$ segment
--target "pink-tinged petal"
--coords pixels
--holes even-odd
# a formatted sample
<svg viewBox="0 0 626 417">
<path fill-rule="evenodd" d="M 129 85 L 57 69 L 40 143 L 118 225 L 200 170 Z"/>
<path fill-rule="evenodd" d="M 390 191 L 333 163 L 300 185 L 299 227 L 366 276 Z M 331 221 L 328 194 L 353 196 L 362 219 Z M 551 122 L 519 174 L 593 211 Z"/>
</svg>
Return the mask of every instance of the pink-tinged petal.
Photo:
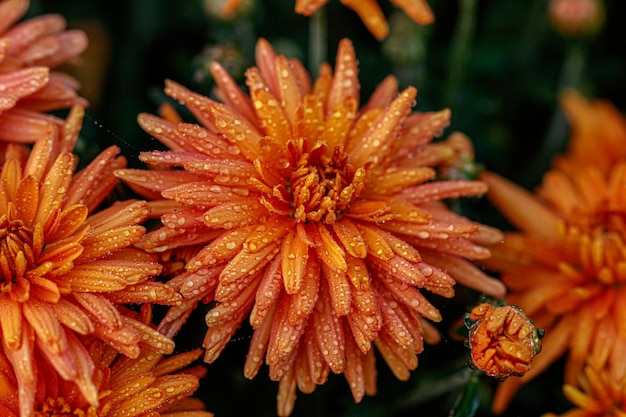
<svg viewBox="0 0 626 417">
<path fill-rule="evenodd" d="M 74 304 L 62 298 L 59 302 L 52 304 L 52 308 L 60 323 L 72 330 L 82 335 L 88 335 L 94 331 L 94 327 L 92 321 L 86 313 Z"/>
<path fill-rule="evenodd" d="M 264 272 L 258 287 L 254 305 L 250 315 L 250 323 L 255 330 L 266 323 L 268 315 L 273 315 L 272 310 L 275 306 L 284 284 L 281 269 L 281 259 L 277 256 L 273 261 L 269 263 Z M 266 325 L 271 326 L 271 322 Z"/>
<path fill-rule="evenodd" d="M 434 182 L 403 189 L 402 197 L 414 204 L 421 204 L 451 198 L 455 198 L 481 195 L 487 193 L 488 189 L 486 184 L 479 181 L 457 180 L 450 180 L 452 181 Z"/>
<path fill-rule="evenodd" d="M 276 73 L 276 63 L 277 57 L 276 53 L 271 45 L 267 40 L 260 38 L 257 42 L 255 50 L 255 58 L 260 76 L 269 88 L 269 92 L 275 97 L 279 97 L 280 93 L 278 87 L 278 79 Z M 255 105 L 253 95 L 251 94 L 253 101 L 253 105 Z"/>
<path fill-rule="evenodd" d="M 7 142 L 20 143 L 34 143 L 45 137 L 53 137 L 55 133 L 55 128 L 60 125 L 59 120 L 51 116 L 44 115 L 29 110 L 19 109 L 12 109 L 2 114 L 0 118 L 0 140 Z"/>
<path fill-rule="evenodd" d="M 17 103 L 19 99 L 19 98 L 11 94 L 7 94 L 3 93 L 1 94 L 0 95 L 0 114 L 14 107 Z"/>
<path fill-rule="evenodd" d="M 256 326 L 250 342 L 249 348 L 244 367 L 244 374 L 246 378 L 251 379 L 255 377 L 263 363 L 263 358 L 268 348 L 269 340 L 274 319 L 274 314 L 277 304 L 273 303 L 270 307 L 268 314 L 264 316 L 262 321 L 259 322 L 260 324 Z"/>
<path fill-rule="evenodd" d="M 222 228 L 227 230 L 247 226 L 251 224 L 261 224 L 267 221 L 268 216 L 267 209 L 254 198 L 243 198 L 234 202 L 224 203 L 208 210 L 204 213 L 203 218 L 206 225 L 211 228 Z"/>
<path fill-rule="evenodd" d="M 294 324 L 290 324 L 290 306 L 293 301 L 292 297 L 284 293 L 278 301 L 278 306 L 275 313 L 267 352 L 266 362 L 270 365 L 274 365 L 279 364 L 294 353 L 297 346 L 298 342 L 304 331 L 306 322 L 306 318 L 303 320 L 299 320 Z"/>
<path fill-rule="evenodd" d="M 392 342 L 379 337 L 374 342 L 378 350 L 396 378 L 402 381 L 406 381 L 410 376 L 410 370 L 404 363 L 397 353 L 391 346 Z"/>
<path fill-rule="evenodd" d="M 301 92 L 298 84 L 298 80 L 292 70 L 292 65 L 288 59 L 282 55 L 276 58 L 275 68 L 276 67 L 278 91 L 281 106 L 293 130 L 295 126 L 296 111 L 302 100 Z"/>
<path fill-rule="evenodd" d="M 88 312 L 100 323 L 110 329 L 120 329 L 123 325 L 122 317 L 118 310 L 107 300 L 102 295 L 87 293 L 74 293 L 73 296 L 76 301 Z"/>
<path fill-rule="evenodd" d="M 258 128 L 244 119 L 236 112 L 230 108 L 219 103 L 212 103 L 208 108 L 211 115 L 216 121 L 214 125 L 217 133 L 221 133 L 224 137 L 232 146 L 226 149 L 225 155 L 235 156 L 240 152 L 246 158 L 251 161 L 255 159 L 255 152 L 262 135 Z M 203 149 L 202 151 L 208 155 L 215 155 L 214 149 Z M 216 141 L 211 141 L 214 143 L 220 143 Z M 211 145 L 203 145 L 206 147 Z"/>
<path fill-rule="evenodd" d="M 165 93 L 174 99 L 185 103 L 196 119 L 202 123 L 203 125 L 208 127 L 213 125 L 214 119 L 210 110 L 215 101 L 203 96 L 192 92 L 181 85 L 170 80 L 166 80 Z"/>
<path fill-rule="evenodd" d="M 25 14 L 29 7 L 29 0 L 8 0 L 0 3 L 0 16 L 4 17 L 1 19 L 0 29 L 0 33 L 5 33 L 9 27 L 10 27 L 18 21 Z M 22 414 L 25 415 L 30 415 L 28 414 Z"/>
<path fill-rule="evenodd" d="M 206 177 L 193 173 L 184 171 L 148 171 L 136 169 L 120 169 L 113 172 L 115 176 L 125 182 L 128 186 L 139 194 L 149 199 L 160 199 L 162 191 L 172 188 L 190 181 L 200 181 Z"/>
<path fill-rule="evenodd" d="M 408 197 L 405 194 L 408 187 L 428 181 L 432 179 L 436 176 L 436 172 L 432 168 L 425 167 L 411 170 L 396 170 L 379 175 L 372 179 L 368 187 L 368 193 L 372 195 L 386 195 L 395 194 L 403 191 L 402 197 Z M 415 204 L 419 204 L 421 202 L 407 199 Z"/>
<path fill-rule="evenodd" d="M 506 294 L 506 286 L 502 282 L 487 275 L 471 263 L 461 258 L 433 251 L 421 251 L 422 255 L 425 261 L 431 264 L 446 268 L 446 271 L 459 283 L 467 287 L 492 296 L 498 298 L 504 298 Z"/>
<path fill-rule="evenodd" d="M 157 353 L 166 354 L 172 353 L 174 349 L 174 343 L 173 341 L 151 327 L 136 320 L 131 319 L 127 317 L 123 317 L 125 325 L 135 330 L 140 337 L 140 345 L 149 349 Z"/>
<path fill-rule="evenodd" d="M 1 91 L 4 94 L 9 94 L 19 98 L 27 96 L 40 89 L 48 83 L 49 79 L 49 72 L 48 68 L 42 67 L 33 67 L 0 74 L 0 86 L 2 86 Z"/>
<path fill-rule="evenodd" d="M 336 110 L 339 105 L 344 104 L 346 99 L 350 99 L 354 100 L 354 106 L 358 109 L 360 85 L 358 78 L 358 73 L 357 62 L 353 45 L 348 39 L 343 39 L 339 43 L 334 73 L 326 101 L 326 110 L 327 116 Z M 355 162 L 354 166 L 362 166 Z"/>
<path fill-rule="evenodd" d="M 58 50 L 56 54 L 47 54 L 43 51 L 34 51 L 32 47 L 28 49 L 28 55 L 20 54 L 22 59 L 26 60 L 30 60 L 37 63 L 37 65 L 41 65 L 53 68 L 81 54 L 88 47 L 88 39 L 86 34 L 81 30 L 69 30 L 58 34 L 54 38 Z"/>
<path fill-rule="evenodd" d="M 218 88 L 218 93 L 222 101 L 230 107 L 237 110 L 237 112 L 245 118 L 249 123 L 254 124 L 257 122 L 250 98 L 242 92 L 238 85 L 221 65 L 218 62 L 214 61 L 210 65 L 210 70 Z"/>
<path fill-rule="evenodd" d="M 321 293 L 312 316 L 312 324 L 315 330 L 317 345 L 325 361 L 334 373 L 339 373 L 343 371 L 345 367 L 345 355 L 344 334 L 341 327 L 340 319 L 336 314 L 330 302 L 330 293 L 326 281 L 322 281 L 320 288 Z"/>
</svg>

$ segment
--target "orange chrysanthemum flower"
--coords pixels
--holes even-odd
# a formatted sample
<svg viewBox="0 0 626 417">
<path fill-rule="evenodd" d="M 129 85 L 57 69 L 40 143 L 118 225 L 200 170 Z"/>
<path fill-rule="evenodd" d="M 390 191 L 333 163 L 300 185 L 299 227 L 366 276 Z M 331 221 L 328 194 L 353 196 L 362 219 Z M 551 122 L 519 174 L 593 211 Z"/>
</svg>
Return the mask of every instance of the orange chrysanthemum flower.
<svg viewBox="0 0 626 417">
<path fill-rule="evenodd" d="M 82 107 L 74 107 L 62 129 L 53 131 L 36 143 L 28 156 L 20 145 L 9 145 L 0 176 L 0 335 L 3 351 L 14 369 L 18 384 L 21 417 L 31 416 L 38 382 L 35 355 L 45 359 L 63 379 L 76 382 L 87 401 L 95 406 L 98 402 L 97 390 L 92 381 L 94 365 L 80 339 L 80 335 L 93 335 L 130 357 L 138 356 L 140 346 L 147 345 L 158 352 L 169 353 L 173 348 L 172 341 L 145 325 L 121 314 L 116 307 L 123 303 L 155 303 L 172 304 L 181 299 L 170 287 L 149 280 L 162 270 L 156 257 L 130 246 L 144 235 L 145 229 L 138 225 L 148 217 L 149 208 L 145 202 L 134 201 L 122 202 L 100 212 L 95 210 L 118 182 L 111 172 L 125 166 L 125 159 L 117 156 L 118 150 L 114 147 L 107 149 L 85 168 L 73 176 L 77 160 L 71 152 L 80 128 L 83 112 Z"/>
<path fill-rule="evenodd" d="M 376 0 L 340 0 L 342 4 L 356 12 L 373 36 L 380 40 L 384 39 L 389 34 L 389 27 L 387 21 L 383 12 Z M 427 1 L 425 0 L 389 0 L 393 5 L 399 8 L 414 21 L 420 24 L 425 25 L 431 24 L 434 20 L 434 15 Z M 306 16 L 311 16 L 328 2 L 328 0 L 296 0 L 295 8 L 295 12 Z M 219 10 L 219 14 L 225 18 L 230 17 L 242 5 L 242 0 L 224 0 Z"/>
<path fill-rule="evenodd" d="M 341 0 L 341 3 L 355 11 L 359 16 L 368 29 L 378 40 L 382 40 L 387 36 L 389 29 L 386 19 L 381 9 L 376 0 Z M 431 24 L 434 20 L 434 16 L 432 11 L 426 0 L 389 0 L 393 5 L 403 10 L 411 19 L 420 24 L 425 25 Z M 310 16 L 329 1 L 327 0 L 296 0 L 295 11 L 300 14 Z"/>
<path fill-rule="evenodd" d="M 428 144 L 448 124 L 449 111 L 409 114 L 417 93 L 412 86 L 397 94 L 397 80 L 389 76 L 359 111 L 359 84 L 354 49 L 347 39 L 340 43 L 334 76 L 328 64 L 321 65 L 320 75 L 313 87 L 300 62 L 277 55 L 265 40 L 259 40 L 256 52 L 258 66 L 247 70 L 248 98 L 217 62 L 211 66 L 223 104 L 194 93 L 168 80 L 165 93 L 185 104 L 203 125 L 171 122 L 145 113 L 138 118 L 141 126 L 173 151 L 141 153 L 140 159 L 159 170 L 120 170 L 115 173 L 141 195 L 154 199 L 153 212 L 162 214 L 163 227 L 149 233 L 139 246 L 149 251 L 166 252 L 178 247 L 205 245 L 186 265 L 186 272 L 172 279 L 169 284 L 184 295 L 183 304 L 170 310 L 159 329 L 173 336 L 199 301 L 217 301 L 206 317 L 209 328 L 204 341 L 207 361 L 213 362 L 248 315 L 254 332 L 245 368 L 246 377 L 254 377 L 265 358 L 273 380 L 279 380 L 279 415 L 289 415 L 294 404 L 296 385 L 306 393 L 323 383 L 330 371 L 346 375 L 356 401 L 375 390 L 373 342 L 398 377 L 405 380 L 417 365 L 416 354 L 422 350 L 423 339 L 436 342 L 439 335 L 427 320 L 440 321 L 440 312 L 422 295 L 423 290 L 451 298 L 455 279 L 473 288 L 500 297 L 504 295 L 504 285 L 482 273 L 466 259 L 486 258 L 490 253 L 479 243 L 499 241 L 501 234 L 450 212 L 440 200 L 484 193 L 487 187 L 476 180 L 434 181 L 436 166 L 457 155 L 449 143 Z"/>
<path fill-rule="evenodd" d="M 539 333 L 530 319 L 517 306 L 499 306 L 495 307 L 486 303 L 481 303 L 473 308 L 466 316 L 466 322 L 469 332 L 468 341 L 473 367 L 482 371 L 489 376 L 503 379 L 513 375 L 522 376 L 531 368 L 532 360 L 541 349 Z"/>
<path fill-rule="evenodd" d="M 587 365 L 584 370 L 584 373 L 579 376 L 577 385 L 565 384 L 563 387 L 563 391 L 568 400 L 574 404 L 576 408 L 561 414 L 560 417 L 621 417 L 626 416 L 626 379 L 615 380 L 606 369 L 600 370 L 596 370 L 593 366 Z M 547 413 L 542 417 L 558 417 L 552 413 Z"/>
<path fill-rule="evenodd" d="M 99 402 L 97 406 L 90 404 L 78 391 L 75 383 L 61 379 L 49 363 L 36 357 L 39 381 L 35 398 L 32 417 L 82 416 L 87 417 L 212 417 L 213 414 L 205 411 L 202 402 L 190 397 L 199 386 L 199 379 L 205 375 L 205 369 L 201 367 L 186 368 L 202 355 L 201 349 L 164 358 L 162 354 L 155 353 L 145 349 L 135 358 L 119 355 L 117 351 L 96 340 L 87 343 L 86 349 L 94 366 L 92 381 L 97 390 Z M 20 406 L 14 394 L 18 385 L 11 364 L 0 351 L 0 414 L 4 417 L 20 417 Z"/>
<path fill-rule="evenodd" d="M 572 124 L 572 140 L 569 151 L 555 159 L 555 167 L 547 173 L 535 196 L 493 173 L 487 173 L 482 177 L 490 186 L 490 198 L 520 231 L 507 234 L 503 244 L 493 248 L 494 256 L 485 263 L 499 271 L 510 292 L 507 303 L 519 305 L 541 327 L 546 329 L 546 338 L 542 341 L 543 351 L 535 360 L 532 368 L 522 379 L 509 379 L 498 388 L 494 404 L 495 411 L 502 411 L 520 386 L 542 372 L 553 362 L 568 351 L 565 382 L 573 384 L 587 360 L 597 369 L 608 367 L 613 378 L 621 379 L 626 376 L 626 260 L 625 222 L 626 156 L 626 119 L 614 107 L 603 101 L 589 102 L 569 91 L 563 97 L 563 106 Z"/>
<path fill-rule="evenodd" d="M 87 105 L 86 101 L 76 95 L 78 84 L 74 79 L 66 74 L 49 71 L 53 68 L 74 58 L 87 47 L 87 37 L 81 30 L 65 30 L 66 23 L 63 17 L 55 14 L 48 14 L 15 24 L 26 12 L 29 6 L 29 0 L 0 0 L 0 142 L 9 142 L 32 143 L 47 133 L 51 124 L 59 124 L 58 120 L 39 112 L 71 107 L 74 104 Z"/>
</svg>

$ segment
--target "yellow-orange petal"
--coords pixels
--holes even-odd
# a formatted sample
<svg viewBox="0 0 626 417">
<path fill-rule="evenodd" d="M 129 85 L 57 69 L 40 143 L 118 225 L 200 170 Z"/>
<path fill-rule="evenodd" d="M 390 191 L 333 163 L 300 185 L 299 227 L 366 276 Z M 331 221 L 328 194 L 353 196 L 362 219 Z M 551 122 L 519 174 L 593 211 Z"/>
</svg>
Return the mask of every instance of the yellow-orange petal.
<svg viewBox="0 0 626 417">
<path fill-rule="evenodd" d="M 368 29 L 378 40 L 382 40 L 387 36 L 389 29 L 383 13 L 376 1 L 377 0 L 341 0 L 341 3 L 354 10 L 359 16 Z"/>
<path fill-rule="evenodd" d="M 328 0 L 296 0 L 295 8 L 295 12 L 306 16 L 310 16 L 318 10 L 328 2 Z"/>
</svg>

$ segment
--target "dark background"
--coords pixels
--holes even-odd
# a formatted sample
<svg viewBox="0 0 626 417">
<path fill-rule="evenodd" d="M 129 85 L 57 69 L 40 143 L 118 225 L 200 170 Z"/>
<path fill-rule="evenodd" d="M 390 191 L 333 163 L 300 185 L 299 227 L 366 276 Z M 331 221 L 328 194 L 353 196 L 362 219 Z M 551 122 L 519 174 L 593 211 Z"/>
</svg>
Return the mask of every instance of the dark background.
<svg viewBox="0 0 626 417">
<path fill-rule="evenodd" d="M 626 6 L 622 0 L 605 1 L 606 19 L 602 30 L 594 37 L 563 37 L 552 28 L 547 16 L 548 0 L 431 0 L 437 22 L 425 28 L 413 23 L 385 0 L 379 1 L 392 24 L 392 33 L 383 43 L 375 40 L 352 11 L 333 0 L 324 9 L 328 19 L 328 61 L 334 65 L 336 46 L 341 37 L 352 39 L 359 60 L 363 102 L 388 73 L 396 74 L 402 87 L 413 84 L 419 91 L 416 109 L 424 111 L 452 108 L 452 122 L 443 137 L 458 129 L 473 138 L 477 162 L 530 188 L 537 184 L 555 152 L 564 148 L 569 129 L 557 106 L 558 91 L 564 86 L 575 87 L 588 96 L 609 99 L 624 112 L 626 108 L 626 32 L 624 25 Z M 106 146 L 116 143 L 134 166 L 139 152 L 162 147 L 139 128 L 135 119 L 139 112 L 153 113 L 166 98 L 162 92 L 166 77 L 208 96 L 213 86 L 207 67 L 211 59 L 217 58 L 241 81 L 244 69 L 253 65 L 253 50 L 257 37 L 267 38 L 278 51 L 308 63 L 309 18 L 294 14 L 292 0 L 252 0 L 237 18 L 225 22 L 207 13 L 202 0 L 33 0 L 28 16 L 54 12 L 66 16 L 70 27 L 86 30 L 91 41 L 79 67 L 69 69 L 84 83 L 81 92 L 91 103 L 76 152 L 84 163 Z M 379 394 L 354 406 L 345 378 L 331 374 L 328 383 L 309 395 L 299 393 L 293 416 L 448 416 L 468 377 L 467 351 L 462 342 L 447 336 L 458 318 L 476 301 L 477 294 L 460 288 L 453 303 L 431 298 L 449 320 L 437 326 L 444 336 L 441 345 L 428 347 L 419 357 L 420 365 L 407 383 L 395 380 L 383 361 L 379 359 Z M 249 341 L 249 329 L 243 328 L 215 364 L 208 366 L 208 375 L 198 394 L 217 416 L 275 416 L 277 383 L 269 381 L 265 367 L 252 382 L 243 378 L 243 365 Z M 547 411 L 562 412 L 570 407 L 561 394 L 562 364 L 558 363 L 520 392 L 505 416 L 538 416 Z M 203 308 L 196 312 L 177 340 L 179 351 L 200 345 L 205 329 Z M 476 5 L 470 16 L 474 29 L 460 39 L 466 46 L 463 53 L 454 53 L 461 4 Z M 482 202 L 470 202 L 466 214 L 485 223 L 507 227 L 494 211 Z M 482 376 L 477 385 L 478 415 L 487 417 L 494 381 Z"/>
</svg>

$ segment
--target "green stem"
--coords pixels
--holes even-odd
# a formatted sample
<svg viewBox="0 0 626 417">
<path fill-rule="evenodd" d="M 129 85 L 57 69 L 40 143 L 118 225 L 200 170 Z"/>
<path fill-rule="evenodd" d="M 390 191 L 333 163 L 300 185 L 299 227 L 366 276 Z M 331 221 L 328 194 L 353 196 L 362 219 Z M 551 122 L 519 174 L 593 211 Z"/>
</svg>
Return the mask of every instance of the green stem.
<svg viewBox="0 0 626 417">
<path fill-rule="evenodd" d="M 470 46 L 473 41 L 475 33 L 476 19 L 477 0 L 459 0 L 459 14 L 457 21 L 455 32 L 453 36 L 449 65 L 450 69 L 447 88 L 444 98 L 446 105 L 451 106 L 455 100 L 459 90 L 463 82 L 463 78 L 466 71 L 466 67 Z"/>
<path fill-rule="evenodd" d="M 551 157 L 564 149 L 567 138 L 567 132 L 568 124 L 561 110 L 558 107 L 554 112 L 547 131 L 545 139 L 535 157 L 521 177 L 525 180 L 536 180 L 537 171 L 542 172 L 549 168 Z M 558 82 L 556 94 L 558 96 L 563 90 L 568 88 L 579 89 L 582 83 L 587 57 L 587 45 L 583 43 L 576 43 L 571 45 L 564 60 Z"/>
<path fill-rule="evenodd" d="M 312 16 L 309 23 L 309 69 L 314 78 L 317 77 L 317 73 L 320 65 L 327 61 L 327 38 L 328 34 L 327 29 L 327 18 L 325 8 L 323 7 L 316 12 Z"/>
</svg>

